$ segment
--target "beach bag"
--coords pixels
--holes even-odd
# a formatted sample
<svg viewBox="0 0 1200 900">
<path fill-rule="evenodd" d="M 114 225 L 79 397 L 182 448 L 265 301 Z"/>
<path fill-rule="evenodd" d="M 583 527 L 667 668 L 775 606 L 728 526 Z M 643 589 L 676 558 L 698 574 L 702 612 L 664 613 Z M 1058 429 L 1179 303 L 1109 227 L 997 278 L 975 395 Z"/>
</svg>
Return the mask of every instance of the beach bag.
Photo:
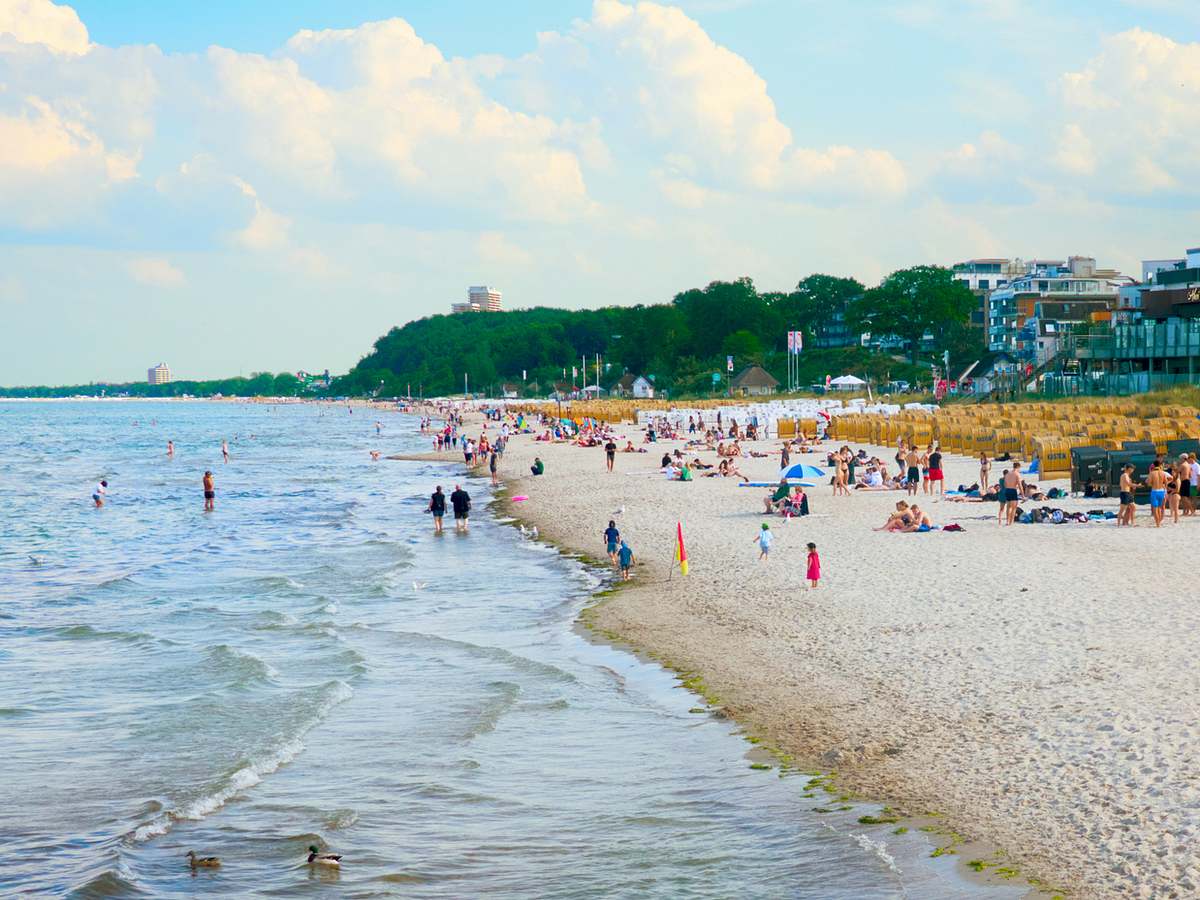
<svg viewBox="0 0 1200 900">
<path fill-rule="evenodd" d="M 1048 499 L 1056 499 L 1060 498 L 1063 494 L 1062 490 L 1056 487 L 1051 489 L 1047 494 Z"/>
<path fill-rule="evenodd" d="M 1023 513 L 1018 516 L 1018 521 L 1024 524 L 1028 524 L 1032 522 L 1032 518 L 1030 513 Z"/>
<path fill-rule="evenodd" d="M 956 524 L 952 523 L 953 524 L 946 525 L 942 530 L 945 532 L 961 532 L 965 530 L 961 525 Z"/>
<path fill-rule="evenodd" d="M 1064 520 L 1064 512 L 1060 509 L 1054 509 L 1051 514 L 1051 521 L 1055 524 L 1061 524 Z"/>
</svg>

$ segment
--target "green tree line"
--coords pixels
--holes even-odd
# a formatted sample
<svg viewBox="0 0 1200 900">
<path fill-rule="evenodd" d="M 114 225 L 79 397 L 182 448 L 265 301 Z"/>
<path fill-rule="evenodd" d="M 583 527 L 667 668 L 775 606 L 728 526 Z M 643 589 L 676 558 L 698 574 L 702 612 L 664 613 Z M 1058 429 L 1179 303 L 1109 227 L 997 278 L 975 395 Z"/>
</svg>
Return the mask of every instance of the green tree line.
<svg viewBox="0 0 1200 900">
<path fill-rule="evenodd" d="M 63 398 L 75 396 L 94 396 L 169 397 L 192 396 L 196 397 L 229 396 L 243 397 L 266 396 L 292 397 L 304 393 L 304 384 L 292 373 L 273 374 L 264 372 L 242 377 L 203 381 L 180 380 L 160 385 L 151 385 L 146 382 L 57 386 L 0 387 L 0 396 L 12 398 Z"/>
<path fill-rule="evenodd" d="M 595 383 L 595 355 L 602 357 L 601 386 L 607 389 L 624 371 L 654 377 L 655 385 L 681 393 L 707 393 L 713 372 L 725 372 L 725 356 L 734 355 L 736 367 L 759 363 L 783 382 L 786 373 L 787 331 L 800 330 L 806 335 L 800 373 L 806 383 L 846 373 L 910 380 L 929 379 L 928 361 L 948 349 L 957 359 L 982 352 L 982 336 L 967 325 L 976 297 L 944 267 L 922 266 L 893 273 L 870 290 L 854 279 L 814 273 L 789 292 L 759 292 L 749 277 L 681 292 L 668 303 L 571 311 L 544 307 L 507 312 L 435 315 L 391 329 L 347 375 L 335 381 L 332 393 L 389 396 L 450 394 L 469 390 L 496 394 L 505 383 L 526 394 L 549 394 L 557 381 L 572 383 L 572 369 L 587 361 L 588 372 L 574 380 L 579 385 Z M 814 337 L 843 319 L 854 335 L 865 332 L 890 338 L 887 345 L 904 351 L 907 361 L 859 347 L 815 349 Z"/>
</svg>

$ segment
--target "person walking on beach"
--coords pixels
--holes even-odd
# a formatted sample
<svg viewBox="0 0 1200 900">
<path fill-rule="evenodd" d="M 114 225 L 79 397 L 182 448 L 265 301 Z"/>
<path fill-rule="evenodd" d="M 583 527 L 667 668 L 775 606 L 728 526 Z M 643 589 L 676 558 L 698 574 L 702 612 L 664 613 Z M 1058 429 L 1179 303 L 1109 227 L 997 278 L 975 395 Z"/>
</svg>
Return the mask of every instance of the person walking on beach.
<svg viewBox="0 0 1200 900">
<path fill-rule="evenodd" d="M 620 531 L 616 528 L 614 520 L 610 520 L 607 527 L 603 533 L 607 552 L 611 562 L 615 567 L 618 562 L 618 552 L 620 541 Z"/>
<path fill-rule="evenodd" d="M 104 504 L 104 499 L 107 494 L 107 480 L 101 480 L 95 487 L 92 496 L 95 508 L 101 508 Z"/>
<path fill-rule="evenodd" d="M 810 589 L 816 589 L 821 576 L 820 561 L 815 543 L 809 542 L 807 545 L 808 551 L 806 576 L 810 583 Z"/>
<path fill-rule="evenodd" d="M 1133 480 L 1134 465 L 1130 464 L 1124 464 L 1119 483 L 1120 494 L 1119 499 L 1120 504 L 1117 519 L 1117 526 L 1132 526 L 1135 513 L 1134 491 L 1138 483 Z"/>
<path fill-rule="evenodd" d="M 614 469 L 614 464 L 617 447 L 611 436 L 604 446 L 606 454 L 607 472 L 612 473 Z"/>
<path fill-rule="evenodd" d="M 790 451 L 788 441 L 783 441 L 780 457 L 780 463 L 781 469 L 786 469 L 790 463 Z"/>
<path fill-rule="evenodd" d="M 634 553 L 626 541 L 622 541 L 618 553 L 618 562 L 622 579 L 626 581 L 630 580 L 631 574 L 631 568 L 635 561 Z"/>
<path fill-rule="evenodd" d="M 228 445 L 227 441 L 223 440 L 221 449 L 223 457 L 223 461 L 226 465 L 229 461 L 229 454 Z"/>
<path fill-rule="evenodd" d="M 1005 524 L 1011 526 L 1016 518 L 1021 487 L 1019 466 L 1014 459 L 1014 466 L 1004 473 L 1002 488 L 1002 505 L 1004 509 Z"/>
<path fill-rule="evenodd" d="M 432 516 L 435 529 L 435 534 L 441 534 L 443 530 L 443 519 L 446 507 L 446 497 L 441 486 L 438 485 L 429 502 L 427 510 Z"/>
<path fill-rule="evenodd" d="M 981 452 L 979 458 L 980 471 L 979 478 L 979 487 L 981 495 L 986 494 L 990 486 L 989 478 L 990 472 L 990 462 L 986 452 Z"/>
<path fill-rule="evenodd" d="M 492 486 L 499 486 L 498 471 L 498 451 L 494 447 L 489 454 L 489 468 L 491 479 Z"/>
<path fill-rule="evenodd" d="M 765 561 L 769 559 L 770 548 L 773 541 L 773 536 L 768 523 L 762 523 L 759 533 L 754 540 L 759 544 L 760 550 L 759 561 Z"/>
<path fill-rule="evenodd" d="M 471 504 L 470 496 L 461 486 L 456 484 L 455 489 L 450 496 L 450 501 L 454 512 L 456 531 L 463 532 L 469 530 L 469 512 Z"/>
<path fill-rule="evenodd" d="M 1156 528 L 1161 527 L 1166 500 L 1166 491 L 1168 479 L 1159 461 L 1155 460 L 1151 465 L 1146 483 L 1150 490 L 1150 501 L 1152 516 Z"/>
<path fill-rule="evenodd" d="M 204 511 L 214 511 L 215 491 L 214 479 L 211 471 L 206 469 L 203 479 Z"/>
</svg>

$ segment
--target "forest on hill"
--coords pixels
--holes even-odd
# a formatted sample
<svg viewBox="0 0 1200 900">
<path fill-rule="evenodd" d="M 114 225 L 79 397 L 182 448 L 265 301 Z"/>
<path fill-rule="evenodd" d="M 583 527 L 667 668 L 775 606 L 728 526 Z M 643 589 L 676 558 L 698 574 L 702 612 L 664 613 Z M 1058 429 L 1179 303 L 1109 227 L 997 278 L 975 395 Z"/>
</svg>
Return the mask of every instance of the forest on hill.
<svg viewBox="0 0 1200 900">
<path fill-rule="evenodd" d="M 761 364 L 782 382 L 786 375 L 787 331 L 800 329 L 806 336 L 799 367 L 802 383 L 822 382 L 826 375 L 856 374 L 878 380 L 930 381 L 929 362 L 948 349 L 957 360 L 982 352 L 982 334 L 967 323 L 976 298 L 943 267 L 923 266 L 897 271 L 869 290 L 855 279 L 816 274 L 801 280 L 791 292 L 759 292 L 748 277 L 681 292 L 669 303 L 570 310 L 543 307 L 499 313 L 435 315 L 391 329 L 347 375 L 334 381 L 333 394 L 433 395 L 463 392 L 465 379 L 469 390 L 497 395 L 504 384 L 525 395 L 546 395 L 557 382 L 572 382 L 572 367 L 590 366 L 585 383 L 595 383 L 595 357 L 601 358 L 601 386 L 607 389 L 625 372 L 651 377 L 657 388 L 677 394 L 706 394 L 712 387 L 712 373 L 725 371 L 726 356 L 733 356 L 737 370 L 750 363 Z M 815 339 L 844 323 L 855 337 L 853 346 L 817 349 Z M 856 339 L 860 333 L 886 336 L 890 353 L 861 346 Z"/>
</svg>

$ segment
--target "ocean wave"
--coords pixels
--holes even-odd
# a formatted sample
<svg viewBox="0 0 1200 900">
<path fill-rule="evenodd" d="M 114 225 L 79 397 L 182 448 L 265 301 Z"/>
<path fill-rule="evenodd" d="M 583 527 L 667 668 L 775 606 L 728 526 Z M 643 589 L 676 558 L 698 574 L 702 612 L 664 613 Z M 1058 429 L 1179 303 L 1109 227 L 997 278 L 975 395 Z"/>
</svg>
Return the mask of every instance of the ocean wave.
<svg viewBox="0 0 1200 900">
<path fill-rule="evenodd" d="M 864 833 L 851 833 L 851 837 L 861 848 L 875 856 L 885 864 L 891 872 L 901 875 L 901 871 L 897 865 L 894 858 L 887 850 L 886 844 L 882 841 L 876 840 Z"/>
<path fill-rule="evenodd" d="M 133 873 L 123 862 L 117 861 L 113 867 L 95 876 L 85 883 L 74 888 L 69 892 L 68 896 L 85 900 L 92 898 L 154 896 L 137 884 Z"/>
<path fill-rule="evenodd" d="M 253 593 L 264 593 L 284 590 L 299 591 L 304 589 L 304 584 L 286 575 L 270 575 L 251 578 L 246 580 L 246 585 L 255 589 Z"/>
<path fill-rule="evenodd" d="M 200 795 L 176 804 L 174 808 L 135 828 L 130 836 L 136 842 L 143 842 L 167 833 L 177 821 L 202 819 L 223 807 L 229 800 L 259 784 L 264 778 L 296 758 L 305 748 L 302 738 L 325 718 L 334 707 L 353 696 L 353 690 L 343 681 L 334 681 L 326 684 L 319 691 L 320 695 L 309 716 L 300 721 L 293 734 L 282 739 L 274 746 L 241 761 Z"/>
<path fill-rule="evenodd" d="M 477 644 L 425 633 L 376 628 L 356 624 L 350 627 L 356 630 L 400 641 L 435 647 L 447 647 L 464 650 L 468 653 L 490 659 L 507 665 L 518 672 L 541 675 L 563 683 L 578 683 L 578 678 L 573 674 L 556 666 L 516 654 L 503 648 Z"/>
<path fill-rule="evenodd" d="M 338 809 L 329 813 L 324 823 L 326 828 L 332 830 L 341 830 L 351 827 L 359 821 L 359 815 L 354 809 Z"/>
<path fill-rule="evenodd" d="M 267 682 L 279 677 L 279 672 L 264 660 L 253 654 L 225 644 L 220 644 L 208 648 L 205 654 L 209 664 L 216 668 L 223 674 L 229 676 L 234 686 L 246 686 L 255 682 Z"/>
<path fill-rule="evenodd" d="M 143 632 L 127 631 L 103 631 L 86 624 L 71 625 L 36 630 L 41 634 L 63 640 L 96 640 L 130 642 L 138 642 L 155 640 L 154 636 Z"/>
<path fill-rule="evenodd" d="M 509 682 L 498 681 L 490 683 L 486 686 L 491 695 L 483 700 L 479 707 L 473 710 L 475 720 L 464 730 L 463 739 L 469 741 L 481 735 L 494 731 L 500 719 L 515 706 L 521 691 L 520 685 Z"/>
</svg>

